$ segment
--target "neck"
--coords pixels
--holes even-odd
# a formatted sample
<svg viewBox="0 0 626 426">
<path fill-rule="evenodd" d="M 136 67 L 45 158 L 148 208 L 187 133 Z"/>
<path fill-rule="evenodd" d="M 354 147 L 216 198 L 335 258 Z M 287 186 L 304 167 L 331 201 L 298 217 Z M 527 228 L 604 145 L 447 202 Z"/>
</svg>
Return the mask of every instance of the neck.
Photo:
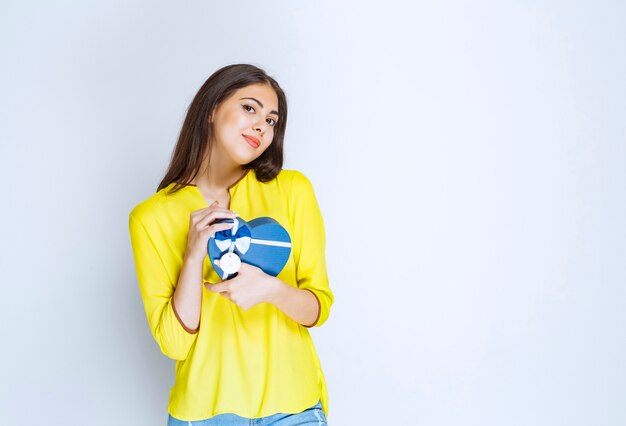
<svg viewBox="0 0 626 426">
<path fill-rule="evenodd" d="M 197 175 L 193 182 L 198 187 L 206 191 L 207 193 L 216 194 L 227 192 L 229 187 L 235 183 L 244 175 L 245 169 L 240 165 L 232 162 L 224 161 L 226 157 L 214 151 L 211 161 L 207 168 L 207 157 L 203 162 L 202 172 Z"/>
</svg>

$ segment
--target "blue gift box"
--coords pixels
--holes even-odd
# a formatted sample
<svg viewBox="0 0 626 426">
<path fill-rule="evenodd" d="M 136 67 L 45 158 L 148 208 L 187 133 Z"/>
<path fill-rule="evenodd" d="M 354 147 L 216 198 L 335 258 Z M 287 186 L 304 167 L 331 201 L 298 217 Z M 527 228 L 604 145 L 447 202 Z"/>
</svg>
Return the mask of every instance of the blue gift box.
<svg viewBox="0 0 626 426">
<path fill-rule="evenodd" d="M 276 276 L 282 271 L 289 257 L 291 250 L 291 239 L 288 232 L 275 219 L 268 217 L 262 217 L 247 221 L 239 217 L 233 219 L 219 219 L 215 223 L 229 222 L 235 224 L 232 228 L 218 232 L 209 238 L 207 251 L 214 269 L 223 280 L 234 278 L 238 273 L 227 273 L 214 263 L 218 260 L 226 255 L 231 257 L 237 257 L 243 262 L 259 267 L 269 275 Z"/>
</svg>

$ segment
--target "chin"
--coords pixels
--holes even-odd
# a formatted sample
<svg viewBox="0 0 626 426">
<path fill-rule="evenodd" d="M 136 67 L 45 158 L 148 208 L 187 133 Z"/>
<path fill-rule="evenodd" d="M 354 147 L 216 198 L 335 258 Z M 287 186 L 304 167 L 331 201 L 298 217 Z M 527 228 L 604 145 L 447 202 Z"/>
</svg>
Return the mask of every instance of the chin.
<svg viewBox="0 0 626 426">
<path fill-rule="evenodd" d="M 232 159 L 235 163 L 241 166 L 247 165 L 252 162 L 256 160 L 259 156 L 254 157 L 246 156 L 233 156 Z"/>
<path fill-rule="evenodd" d="M 254 161 L 262 155 L 262 152 L 258 153 L 258 155 L 250 155 L 250 151 L 246 153 L 236 153 L 232 156 L 233 160 L 239 164 L 244 165 Z"/>
</svg>

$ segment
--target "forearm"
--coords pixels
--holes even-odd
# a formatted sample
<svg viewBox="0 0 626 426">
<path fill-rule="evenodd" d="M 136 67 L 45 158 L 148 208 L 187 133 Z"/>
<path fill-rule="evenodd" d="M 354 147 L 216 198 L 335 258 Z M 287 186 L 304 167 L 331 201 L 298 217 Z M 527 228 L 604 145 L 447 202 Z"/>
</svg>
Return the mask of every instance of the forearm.
<svg viewBox="0 0 626 426">
<path fill-rule="evenodd" d="M 177 286 L 172 298 L 175 312 L 189 333 L 197 331 L 200 321 L 202 289 L 203 258 L 197 257 L 189 257 L 185 256 L 178 280 Z"/>
<path fill-rule="evenodd" d="M 310 291 L 293 287 L 274 277 L 272 277 L 275 289 L 270 300 L 271 303 L 284 313 L 295 321 L 308 327 L 314 326 L 319 317 L 319 303 L 316 296 Z"/>
</svg>

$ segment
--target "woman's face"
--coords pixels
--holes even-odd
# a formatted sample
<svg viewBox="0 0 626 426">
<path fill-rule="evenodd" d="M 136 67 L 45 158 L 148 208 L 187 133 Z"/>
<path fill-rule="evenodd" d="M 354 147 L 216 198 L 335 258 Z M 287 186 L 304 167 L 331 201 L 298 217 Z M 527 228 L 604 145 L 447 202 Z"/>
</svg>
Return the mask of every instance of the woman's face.
<svg viewBox="0 0 626 426">
<path fill-rule="evenodd" d="M 263 84 L 254 84 L 239 89 L 215 109 L 209 120 L 213 122 L 213 148 L 220 157 L 227 156 L 235 163 L 239 165 L 245 165 L 259 157 L 271 144 L 274 134 L 274 127 L 279 119 L 278 112 L 278 99 L 273 87 Z"/>
</svg>

